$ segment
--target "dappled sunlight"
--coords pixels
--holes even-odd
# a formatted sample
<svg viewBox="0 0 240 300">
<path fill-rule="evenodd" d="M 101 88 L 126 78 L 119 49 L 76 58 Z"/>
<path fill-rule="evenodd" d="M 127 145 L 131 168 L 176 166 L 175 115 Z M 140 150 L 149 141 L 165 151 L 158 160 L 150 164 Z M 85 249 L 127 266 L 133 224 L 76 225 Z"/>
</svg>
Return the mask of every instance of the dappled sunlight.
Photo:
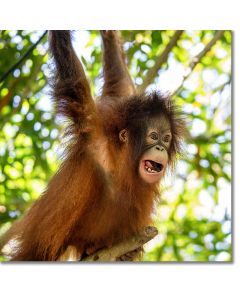
<svg viewBox="0 0 240 300">
<path fill-rule="evenodd" d="M 138 91 L 154 73 L 145 90 L 148 91 L 159 90 L 164 93 L 171 93 L 176 104 L 182 109 L 185 116 L 189 132 L 184 145 L 184 152 L 177 162 L 174 172 L 168 170 L 167 175 L 161 183 L 161 198 L 155 209 L 154 220 L 160 234 L 146 244 L 144 260 L 151 261 L 229 261 L 232 259 L 231 231 L 231 98 L 231 31 L 226 31 L 206 53 L 198 60 L 207 45 L 214 37 L 217 32 L 210 30 L 185 31 L 179 38 L 158 69 L 153 72 L 155 66 L 164 51 L 168 46 L 175 32 L 171 30 L 153 31 L 122 31 L 123 47 L 127 51 L 126 59 Z M 63 136 L 66 120 L 61 117 L 56 117 L 50 95 L 50 87 L 48 83 L 52 68 L 52 63 L 47 52 L 48 44 L 46 36 L 33 50 L 24 61 L 13 70 L 0 84 L 0 236 L 7 230 L 12 222 L 23 214 L 29 206 L 44 190 L 49 180 L 60 165 L 65 148 L 59 144 L 69 142 Z M 73 45 L 86 71 L 94 95 L 99 96 L 103 85 L 101 40 L 98 31 L 78 31 L 73 33 L 74 37 Z M 39 40 L 44 31 L 13 31 L 4 31 L 0 44 L 0 54 L 4 57 L 0 61 L 0 77 L 4 76 L 11 66 L 21 58 L 31 46 Z"/>
</svg>

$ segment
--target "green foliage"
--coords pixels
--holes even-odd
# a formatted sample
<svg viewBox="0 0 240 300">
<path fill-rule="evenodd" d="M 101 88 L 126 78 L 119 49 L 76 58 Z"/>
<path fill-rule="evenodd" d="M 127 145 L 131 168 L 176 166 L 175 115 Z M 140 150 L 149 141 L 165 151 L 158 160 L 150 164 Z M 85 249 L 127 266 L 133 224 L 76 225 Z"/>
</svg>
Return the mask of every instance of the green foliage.
<svg viewBox="0 0 240 300">
<path fill-rule="evenodd" d="M 147 90 L 154 89 L 177 91 L 174 95 L 175 100 L 185 113 L 189 130 L 189 136 L 186 142 L 184 154 L 177 165 L 175 178 L 170 174 L 163 184 L 161 200 L 156 210 L 155 223 L 161 234 L 147 245 L 144 260 L 159 261 L 228 261 L 232 259 L 231 250 L 231 32 L 227 31 L 201 59 L 194 69 L 191 69 L 191 61 L 198 55 L 214 36 L 215 32 L 210 30 L 204 31 L 185 31 L 181 36 Z M 59 119 L 55 117 L 49 97 L 49 88 L 47 82 L 51 69 L 47 53 L 47 41 L 45 37 L 25 60 L 0 85 L 0 235 L 6 231 L 15 219 L 21 216 L 44 189 L 51 176 L 56 170 L 59 164 L 59 156 L 61 149 L 59 145 L 60 135 L 63 126 Z M 127 57 L 129 68 L 137 86 L 141 85 L 146 79 L 147 74 L 166 47 L 175 32 L 171 30 L 161 31 L 121 31 Z M 40 36 L 43 32 L 13 31 L 0 31 L 0 78 L 8 71 Z M 78 43 L 85 38 L 79 55 L 92 82 L 92 91 L 99 96 L 102 82 L 101 45 L 98 31 L 76 32 L 74 45 L 78 51 Z"/>
<path fill-rule="evenodd" d="M 45 107 L 49 101 L 45 96 L 47 92 L 46 85 L 46 75 L 49 70 L 47 63 L 48 59 L 46 51 L 47 48 L 46 37 L 33 51 L 19 67 L 0 84 L 0 111 L 1 115 L 0 128 L 0 201 L 1 205 L 0 220 L 3 231 L 19 216 L 23 213 L 32 201 L 37 198 L 45 186 L 47 181 L 57 166 L 55 151 L 59 130 L 52 113 L 52 108 Z M 11 31 L 2 31 L 0 42 L 0 78 L 18 60 L 40 36 L 43 32 Z"/>
</svg>

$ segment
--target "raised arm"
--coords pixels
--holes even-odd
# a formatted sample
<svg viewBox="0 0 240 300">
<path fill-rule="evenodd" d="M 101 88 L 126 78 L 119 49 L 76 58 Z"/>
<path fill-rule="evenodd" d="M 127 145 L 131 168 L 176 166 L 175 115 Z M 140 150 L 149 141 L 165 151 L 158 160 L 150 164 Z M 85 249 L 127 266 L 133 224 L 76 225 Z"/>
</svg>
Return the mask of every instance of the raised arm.
<svg viewBox="0 0 240 300">
<path fill-rule="evenodd" d="M 66 116 L 72 120 L 74 125 L 80 129 L 87 126 L 86 120 L 95 110 L 95 106 L 90 91 L 90 87 L 82 66 L 74 51 L 71 40 L 71 35 L 70 31 L 60 30 L 49 31 L 49 43 L 50 51 L 53 57 L 55 69 L 52 81 L 53 97 L 56 102 L 57 112 Z"/>
<path fill-rule="evenodd" d="M 103 53 L 104 85 L 102 95 L 102 97 L 107 96 L 122 97 L 131 95 L 135 92 L 135 88 L 131 78 L 128 71 L 125 61 L 125 57 L 123 52 L 122 45 L 120 41 L 119 32 L 110 30 L 106 30 L 104 31 L 100 31 L 101 33 L 103 44 Z"/>
</svg>

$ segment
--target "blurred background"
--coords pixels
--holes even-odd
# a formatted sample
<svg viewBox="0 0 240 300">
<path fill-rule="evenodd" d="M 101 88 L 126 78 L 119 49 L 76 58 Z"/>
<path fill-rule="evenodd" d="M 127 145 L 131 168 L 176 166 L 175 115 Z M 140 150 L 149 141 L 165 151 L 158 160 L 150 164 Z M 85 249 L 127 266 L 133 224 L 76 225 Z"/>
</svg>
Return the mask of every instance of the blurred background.
<svg viewBox="0 0 240 300">
<path fill-rule="evenodd" d="M 156 205 L 154 220 L 160 234 L 146 245 L 143 259 L 147 261 L 232 261 L 231 212 L 231 52 L 232 31 L 181 31 L 165 30 L 151 31 L 121 31 L 130 72 L 139 91 L 159 90 L 172 93 L 174 99 L 184 112 L 187 122 L 190 135 L 184 146 L 185 151 L 177 165 L 175 174 L 169 174 L 161 185 L 162 194 L 160 203 Z M 51 74 L 52 65 L 47 53 L 48 45 L 46 31 L 11 31 L 1 30 L 0 35 L 0 238 L 16 219 L 20 217 L 45 188 L 47 183 L 59 166 L 63 149 L 60 143 L 64 128 L 64 121 L 55 115 L 49 96 L 48 78 Z M 101 40 L 98 31 L 75 31 L 74 36 L 74 47 L 85 68 L 94 95 L 98 97 L 102 86 Z M 5 256 L 0 256 L 1 261 L 7 260 Z"/>
</svg>

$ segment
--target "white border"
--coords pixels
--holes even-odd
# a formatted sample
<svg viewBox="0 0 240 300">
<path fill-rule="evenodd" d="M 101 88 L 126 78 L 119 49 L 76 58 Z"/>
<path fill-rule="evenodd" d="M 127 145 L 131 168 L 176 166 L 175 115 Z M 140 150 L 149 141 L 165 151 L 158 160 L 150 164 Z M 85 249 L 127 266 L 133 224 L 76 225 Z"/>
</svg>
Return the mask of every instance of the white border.
<svg viewBox="0 0 240 300">
<path fill-rule="evenodd" d="M 237 189 L 240 183 L 239 173 L 240 165 L 239 147 L 240 109 L 240 94 L 236 87 L 240 81 L 239 74 L 240 58 L 240 47 L 239 14 L 238 1 L 211 1 L 207 0 L 195 1 L 191 0 L 171 1 L 150 0 L 146 1 L 111 1 L 99 0 L 79 1 L 67 0 L 64 6 L 59 1 L 43 0 L 36 2 L 24 0 L 20 1 L 4 1 L 1 6 L 0 28 L 6 29 L 128 29 L 234 29 L 234 80 L 235 86 L 233 95 L 235 114 L 234 147 L 235 157 L 233 168 L 235 172 L 234 202 L 234 233 L 235 237 L 234 250 L 234 264 L 138 264 L 114 265 L 106 264 L 102 265 L 36 264 L 0 264 L 0 298 L 5 299 L 45 299 L 136 299 L 192 299 L 196 300 L 215 299 L 236 299 L 239 292 L 238 286 L 239 278 L 239 231 L 240 213 Z"/>
<path fill-rule="evenodd" d="M 239 17 L 237 1 L 233 0 L 226 1 L 208 0 L 195 1 L 191 0 L 169 0 L 165 1 L 157 0 L 150 0 L 146 1 L 140 0 L 123 0 L 119 1 L 101 0 L 86 0 L 82 1 L 72 0 L 63 1 L 51 0 L 43 0 L 36 2 L 29 0 L 13 0 L 9 1 L 2 1 L 1 6 L 0 28 L 15 29 L 65 29 L 131 29 L 231 29 L 237 29 L 239 24 Z"/>
</svg>

